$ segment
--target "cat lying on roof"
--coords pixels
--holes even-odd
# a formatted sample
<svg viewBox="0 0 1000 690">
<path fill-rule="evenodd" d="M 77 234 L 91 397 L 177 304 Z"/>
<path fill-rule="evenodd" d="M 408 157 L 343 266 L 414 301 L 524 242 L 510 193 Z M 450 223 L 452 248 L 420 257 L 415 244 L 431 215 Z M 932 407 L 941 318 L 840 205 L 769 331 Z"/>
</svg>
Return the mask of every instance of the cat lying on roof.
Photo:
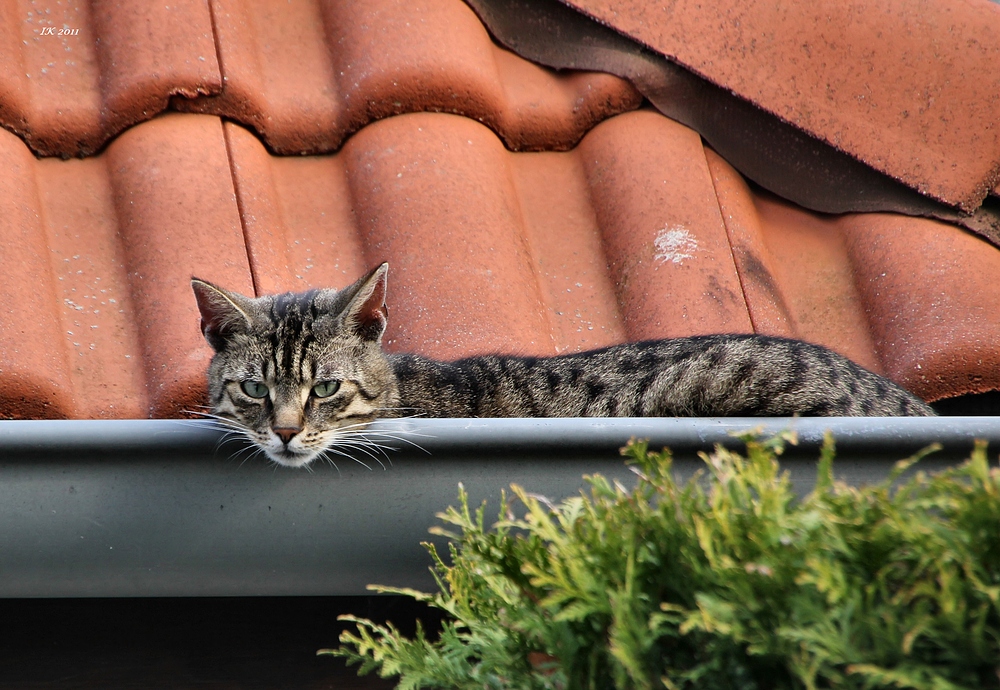
<svg viewBox="0 0 1000 690">
<path fill-rule="evenodd" d="M 278 464 L 300 468 L 332 448 L 357 446 L 363 429 L 377 417 L 434 417 L 865 416 L 927 416 L 935 413 L 921 400 L 890 381 L 825 348 L 800 341 L 756 335 L 714 335 L 622 344 L 594 351 L 544 358 L 489 355 L 448 362 L 383 352 L 380 345 L 386 325 L 385 295 L 388 265 L 384 263 L 344 290 L 325 289 L 249 298 L 197 279 L 191 280 L 202 318 L 202 331 L 215 352 L 208 373 L 212 417 L 237 428 Z"/>
</svg>

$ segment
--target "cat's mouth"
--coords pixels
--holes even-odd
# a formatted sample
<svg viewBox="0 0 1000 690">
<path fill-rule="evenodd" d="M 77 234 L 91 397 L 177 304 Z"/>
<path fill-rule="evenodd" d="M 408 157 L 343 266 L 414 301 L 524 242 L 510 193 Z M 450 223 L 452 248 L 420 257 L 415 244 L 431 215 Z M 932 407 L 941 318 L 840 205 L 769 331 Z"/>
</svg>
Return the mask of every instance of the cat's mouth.
<svg viewBox="0 0 1000 690">
<path fill-rule="evenodd" d="M 318 454 L 314 451 L 308 450 L 302 451 L 298 451 L 287 448 L 275 451 L 269 450 L 266 451 L 268 457 L 278 464 L 287 467 L 300 468 L 310 463 Z"/>
</svg>

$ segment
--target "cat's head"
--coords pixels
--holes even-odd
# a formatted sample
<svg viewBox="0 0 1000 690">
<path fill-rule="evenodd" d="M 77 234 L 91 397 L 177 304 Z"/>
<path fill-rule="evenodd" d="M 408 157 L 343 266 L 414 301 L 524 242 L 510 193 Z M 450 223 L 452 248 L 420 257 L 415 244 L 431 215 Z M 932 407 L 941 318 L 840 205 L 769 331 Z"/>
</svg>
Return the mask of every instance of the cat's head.
<svg viewBox="0 0 1000 690">
<path fill-rule="evenodd" d="M 324 289 L 251 298 L 221 288 L 197 278 L 191 281 L 200 312 L 202 333 L 215 351 L 208 373 L 209 394 L 213 415 L 240 430 L 273 460 L 284 466 L 303 467 L 339 441 L 347 440 L 387 409 L 398 403 L 396 379 L 380 345 L 386 324 L 385 294 L 388 265 L 384 263 L 345 290 Z"/>
</svg>

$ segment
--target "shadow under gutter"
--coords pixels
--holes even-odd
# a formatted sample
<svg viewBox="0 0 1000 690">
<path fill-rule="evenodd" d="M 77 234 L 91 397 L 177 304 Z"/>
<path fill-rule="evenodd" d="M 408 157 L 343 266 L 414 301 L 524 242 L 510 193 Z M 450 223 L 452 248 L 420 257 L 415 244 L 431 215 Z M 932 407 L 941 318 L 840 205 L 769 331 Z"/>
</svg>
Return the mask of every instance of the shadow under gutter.
<svg viewBox="0 0 1000 690">
<path fill-rule="evenodd" d="M 423 542 L 439 511 L 457 502 L 457 484 L 462 481 L 474 506 L 488 498 L 487 519 L 494 517 L 500 491 L 513 482 L 556 501 L 583 488 L 582 475 L 598 472 L 632 486 L 635 480 L 617 452 L 631 438 L 649 439 L 651 448 L 671 447 L 678 476 L 684 479 L 702 466 L 696 453 L 718 443 L 740 448 L 732 433 L 761 427 L 766 434 L 793 428 L 800 441 L 781 458 L 800 494 L 810 490 L 823 433 L 831 429 L 837 441 L 836 474 L 853 485 L 880 480 L 896 461 L 938 441 L 945 449 L 920 463 L 920 469 L 937 470 L 967 458 L 975 438 L 990 441 L 993 455 L 1000 444 L 1000 417 L 944 417 L 936 418 L 714 419 L 466 419 L 381 421 L 370 432 L 395 448 L 384 455 L 353 452 L 368 468 L 346 457 L 335 457 L 339 469 L 319 461 L 308 471 L 276 467 L 237 442 L 228 442 L 210 423 L 175 420 L 74 421 L 0 421 L 0 597 L 80 597 L 358 595 L 369 582 L 434 590 Z"/>
</svg>

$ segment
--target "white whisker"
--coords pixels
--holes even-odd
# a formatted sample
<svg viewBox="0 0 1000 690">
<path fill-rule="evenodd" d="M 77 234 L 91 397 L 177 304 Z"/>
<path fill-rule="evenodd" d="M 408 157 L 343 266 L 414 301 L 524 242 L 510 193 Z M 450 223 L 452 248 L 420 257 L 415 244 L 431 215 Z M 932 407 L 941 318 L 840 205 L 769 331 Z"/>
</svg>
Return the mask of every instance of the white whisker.
<svg viewBox="0 0 1000 690">
<path fill-rule="evenodd" d="M 215 445 L 213 452 L 218 452 L 222 445 L 238 438 L 247 436 L 248 430 L 238 422 L 234 420 L 214 414 L 188 410 L 191 413 L 204 418 L 196 422 L 200 425 L 207 422 L 213 429 L 224 432 Z M 197 420 L 184 420 L 193 424 Z"/>
<path fill-rule="evenodd" d="M 242 467 L 248 460 L 255 458 L 264 453 L 263 449 L 253 444 L 247 444 L 246 446 L 231 456 L 231 459 L 238 459 L 240 455 L 248 451 L 250 451 L 239 463 L 238 467 Z"/>
<path fill-rule="evenodd" d="M 368 435 L 388 438 L 398 442 L 401 442 L 409 444 L 427 454 L 430 455 L 431 453 L 416 442 L 406 437 L 394 435 L 397 433 L 410 433 L 403 431 L 393 433 L 377 431 L 371 431 L 369 432 L 362 432 Z M 434 438 L 432 435 L 422 434 L 414 434 L 428 438 Z"/>
<path fill-rule="evenodd" d="M 369 426 L 372 422 L 357 422 L 340 426 L 333 429 L 336 431 L 347 431 L 354 430 L 363 429 Z"/>
<path fill-rule="evenodd" d="M 363 444 L 351 441 L 339 441 L 335 444 L 340 447 L 344 447 L 361 451 L 373 460 L 379 463 L 384 470 L 385 466 L 379 458 L 375 455 Z"/>
<path fill-rule="evenodd" d="M 330 458 L 326 455 L 326 451 L 322 451 L 318 457 L 319 457 L 330 464 L 338 471 L 338 475 L 342 476 L 341 472 L 338 465 Z"/>
<path fill-rule="evenodd" d="M 418 436 L 426 438 L 434 438 L 434 436 L 413 431 L 400 429 L 398 430 L 369 430 L 353 430 L 346 433 L 344 435 L 361 438 L 375 445 L 385 445 L 380 443 L 374 439 L 383 438 L 387 438 L 395 441 L 409 444 L 425 453 L 429 454 L 431 453 L 414 441 L 406 436 Z M 394 450 L 399 450 L 391 446 L 384 446 Z"/>
<path fill-rule="evenodd" d="M 239 422 L 228 417 L 225 417 L 217 414 L 192 410 L 185 410 L 185 412 L 196 415 L 200 418 L 214 420 L 233 425 L 239 425 Z M 185 420 L 188 421 L 197 421 L 195 420 Z"/>
<path fill-rule="evenodd" d="M 360 442 L 366 445 L 382 448 L 387 448 L 391 450 L 398 450 L 397 448 L 380 443 L 373 438 L 371 432 L 360 430 L 354 430 L 346 432 L 339 430 L 337 434 L 334 438 L 338 442 L 345 441 Z M 388 434 L 376 434 L 380 436 L 395 438 Z"/>
</svg>

